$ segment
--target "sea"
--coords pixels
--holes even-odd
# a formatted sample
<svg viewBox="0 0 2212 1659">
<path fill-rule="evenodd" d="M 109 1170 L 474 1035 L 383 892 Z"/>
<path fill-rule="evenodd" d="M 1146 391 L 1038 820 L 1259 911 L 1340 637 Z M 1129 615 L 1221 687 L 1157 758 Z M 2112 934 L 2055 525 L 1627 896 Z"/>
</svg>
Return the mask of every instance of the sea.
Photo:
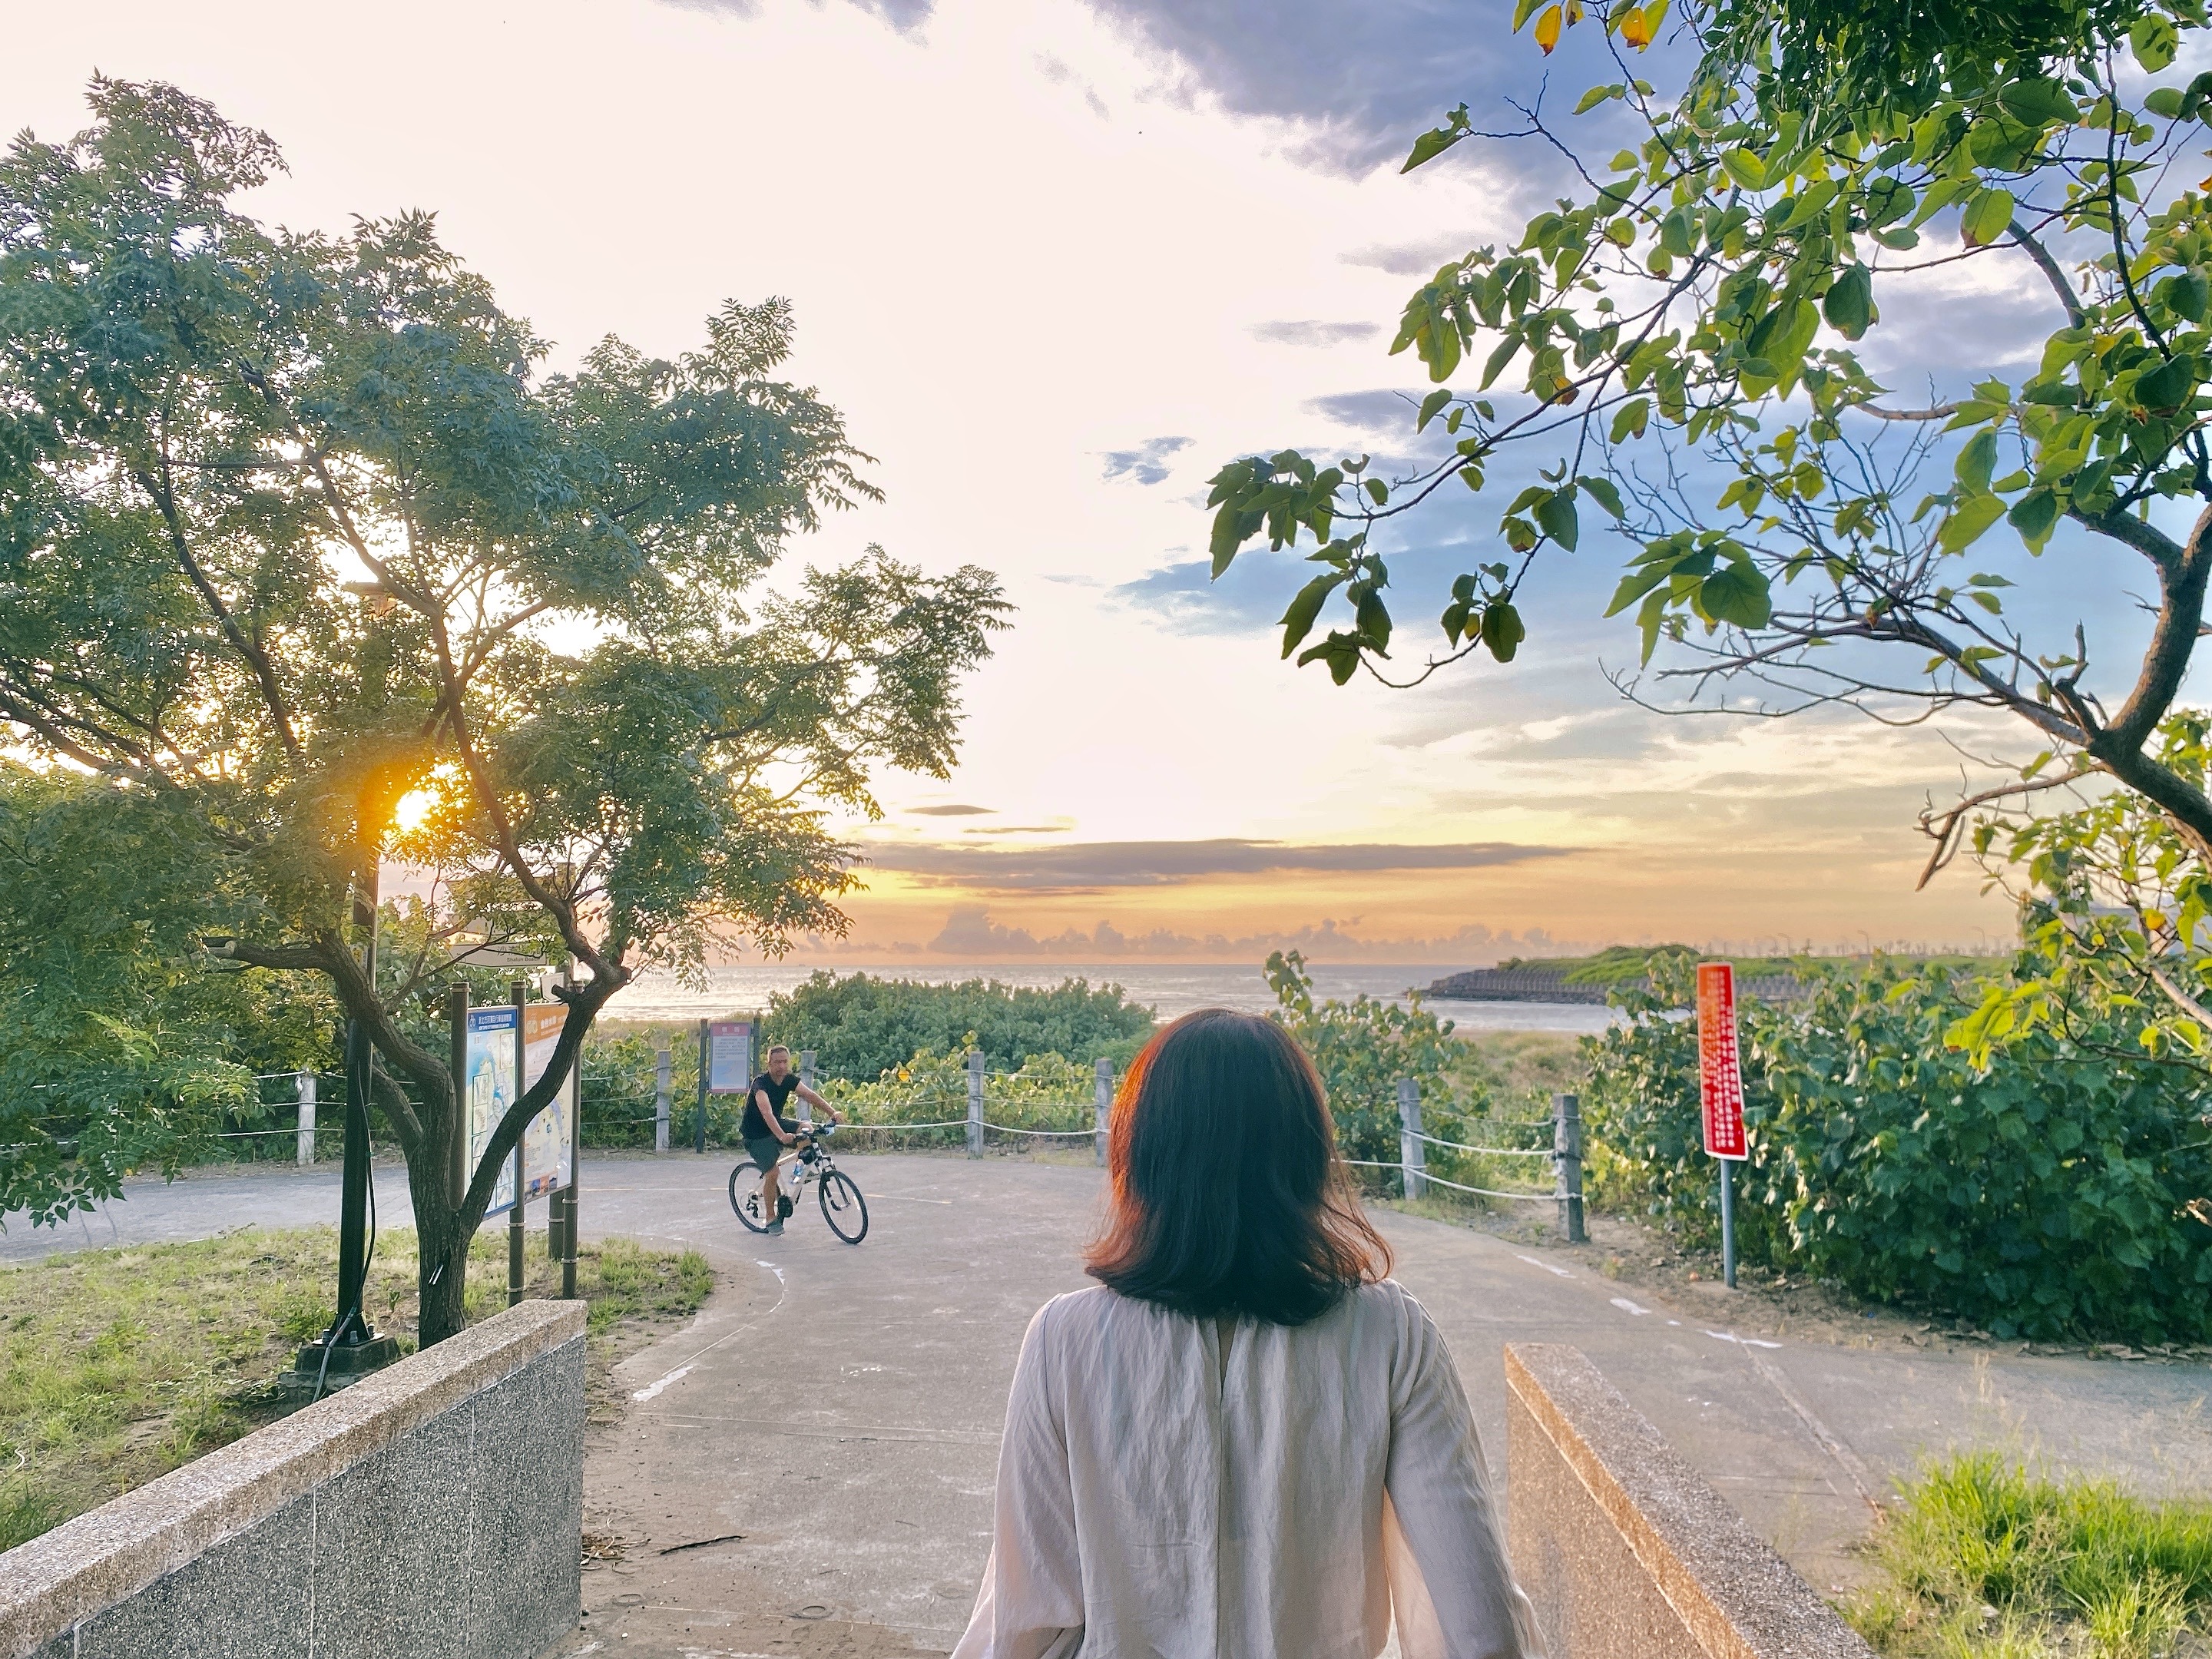
<svg viewBox="0 0 2212 1659">
<path fill-rule="evenodd" d="M 982 978 L 1018 987 L 1050 988 L 1074 977 L 1097 986 L 1120 985 L 1133 1000 L 1152 1006 L 1164 1020 L 1200 1007 L 1216 1006 L 1261 1013 L 1278 1006 L 1258 966 L 1243 964 L 1045 963 L 1032 961 L 1016 963 L 851 965 L 791 962 L 709 968 L 704 987 L 687 986 L 672 975 L 647 973 L 615 995 L 605 1009 L 607 1018 L 635 1021 L 690 1021 L 763 1009 L 771 995 L 804 982 L 818 966 L 841 975 L 856 972 L 926 983 L 948 983 Z M 1425 999 L 1425 1006 L 1463 1032 L 1529 1030 L 1590 1035 L 1604 1030 L 1620 1018 L 1609 1008 L 1587 1005 Z M 1316 998 L 1348 1000 L 1358 994 L 1404 1005 L 1409 989 L 1421 989 L 1453 969 L 1437 965 L 1310 965 Z"/>
</svg>

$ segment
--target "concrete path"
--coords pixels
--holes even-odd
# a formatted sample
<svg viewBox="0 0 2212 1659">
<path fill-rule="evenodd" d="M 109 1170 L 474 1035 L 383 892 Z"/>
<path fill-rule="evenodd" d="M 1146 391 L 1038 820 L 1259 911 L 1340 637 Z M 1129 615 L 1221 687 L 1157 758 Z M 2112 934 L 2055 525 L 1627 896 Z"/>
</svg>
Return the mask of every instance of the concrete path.
<svg viewBox="0 0 2212 1659">
<path fill-rule="evenodd" d="M 867 1192 L 874 1225 L 862 1247 L 840 1244 L 810 1205 L 779 1241 L 744 1234 L 727 1210 L 720 1157 L 586 1160 L 585 1229 L 700 1248 L 725 1277 L 696 1325 L 624 1362 L 625 1418 L 592 1431 L 586 1527 L 621 1553 L 586 1573 L 586 1629 L 572 1650 L 655 1655 L 899 1655 L 945 1650 L 963 1622 L 982 1561 L 998 1431 L 1019 1336 L 1040 1302 L 1084 1284 L 1077 1257 L 1100 1198 L 1099 1172 L 1085 1164 L 848 1153 L 841 1160 Z M 1388 1212 L 1380 1218 L 1406 1282 L 1438 1319 L 1464 1373 L 1492 1468 L 1503 1477 L 1502 1345 L 1518 1340 L 1576 1343 L 1821 1591 L 1832 1593 L 1863 1571 L 1847 1553 L 1893 1480 L 1923 1453 L 1994 1443 L 2164 1492 L 2212 1487 L 2212 1367 L 1818 1345 L 1732 1330 L 1726 1291 L 1664 1300 L 1601 1278 L 1591 1251 L 1514 1243 L 1442 1223 Z M 293 1224 L 332 1218 L 335 1175 L 268 1170 L 132 1187 L 126 1201 L 62 1236 L 12 1229 L 0 1238 L 0 1261 L 94 1243 L 196 1237 L 242 1224 Z M 377 1180 L 387 1225 L 407 1216 L 397 1170 Z"/>
</svg>

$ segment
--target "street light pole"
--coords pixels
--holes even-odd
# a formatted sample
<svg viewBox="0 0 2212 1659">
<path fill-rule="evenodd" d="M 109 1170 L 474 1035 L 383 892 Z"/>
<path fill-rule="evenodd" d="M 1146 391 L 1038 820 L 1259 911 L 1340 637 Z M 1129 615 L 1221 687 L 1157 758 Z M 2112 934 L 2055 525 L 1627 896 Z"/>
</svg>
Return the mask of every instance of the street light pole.
<svg viewBox="0 0 2212 1659">
<path fill-rule="evenodd" d="M 373 1206 L 369 1103 L 372 1090 L 373 1045 L 368 1025 L 358 1018 L 348 1019 L 345 1042 L 347 1093 L 344 1119 L 337 1315 L 322 1339 L 301 1349 L 295 1363 L 297 1374 L 314 1376 L 315 1395 L 392 1363 L 399 1357 L 395 1339 L 376 1334 L 364 1310 L 366 1277 L 370 1258 Z M 360 946 L 362 971 L 374 995 L 376 982 L 380 850 L 363 834 L 352 901 L 352 921 Z"/>
</svg>

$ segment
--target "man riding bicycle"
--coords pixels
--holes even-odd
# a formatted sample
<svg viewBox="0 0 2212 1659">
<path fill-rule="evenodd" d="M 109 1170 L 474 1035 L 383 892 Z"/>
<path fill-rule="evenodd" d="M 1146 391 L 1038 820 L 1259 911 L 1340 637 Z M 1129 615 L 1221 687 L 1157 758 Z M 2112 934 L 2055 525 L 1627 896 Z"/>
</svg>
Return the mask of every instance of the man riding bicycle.
<svg viewBox="0 0 2212 1659">
<path fill-rule="evenodd" d="M 778 1043 L 766 1051 L 766 1070 L 753 1080 L 740 1131 L 749 1156 L 762 1173 L 760 1211 L 770 1219 L 763 1231 L 769 1235 L 781 1235 L 784 1218 L 790 1213 L 791 1202 L 780 1194 L 777 1164 L 785 1148 L 797 1144 L 803 1126 L 781 1115 L 782 1109 L 793 1093 L 836 1124 L 843 1121 L 836 1109 L 791 1073 L 791 1054 L 787 1047 Z"/>
</svg>

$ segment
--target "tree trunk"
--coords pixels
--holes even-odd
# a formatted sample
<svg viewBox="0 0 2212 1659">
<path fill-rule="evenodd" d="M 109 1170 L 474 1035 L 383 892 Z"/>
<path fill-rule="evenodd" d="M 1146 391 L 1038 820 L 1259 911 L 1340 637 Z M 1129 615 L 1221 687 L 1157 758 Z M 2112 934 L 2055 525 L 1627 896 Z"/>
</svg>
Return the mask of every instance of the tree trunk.
<svg viewBox="0 0 2212 1659">
<path fill-rule="evenodd" d="M 418 1345 L 424 1349 L 464 1330 L 465 1278 L 472 1230 L 463 1231 L 451 1191 L 451 1173 L 442 1135 L 436 1137 L 440 1149 L 410 1160 L 410 1185 L 418 1231 Z"/>
</svg>

